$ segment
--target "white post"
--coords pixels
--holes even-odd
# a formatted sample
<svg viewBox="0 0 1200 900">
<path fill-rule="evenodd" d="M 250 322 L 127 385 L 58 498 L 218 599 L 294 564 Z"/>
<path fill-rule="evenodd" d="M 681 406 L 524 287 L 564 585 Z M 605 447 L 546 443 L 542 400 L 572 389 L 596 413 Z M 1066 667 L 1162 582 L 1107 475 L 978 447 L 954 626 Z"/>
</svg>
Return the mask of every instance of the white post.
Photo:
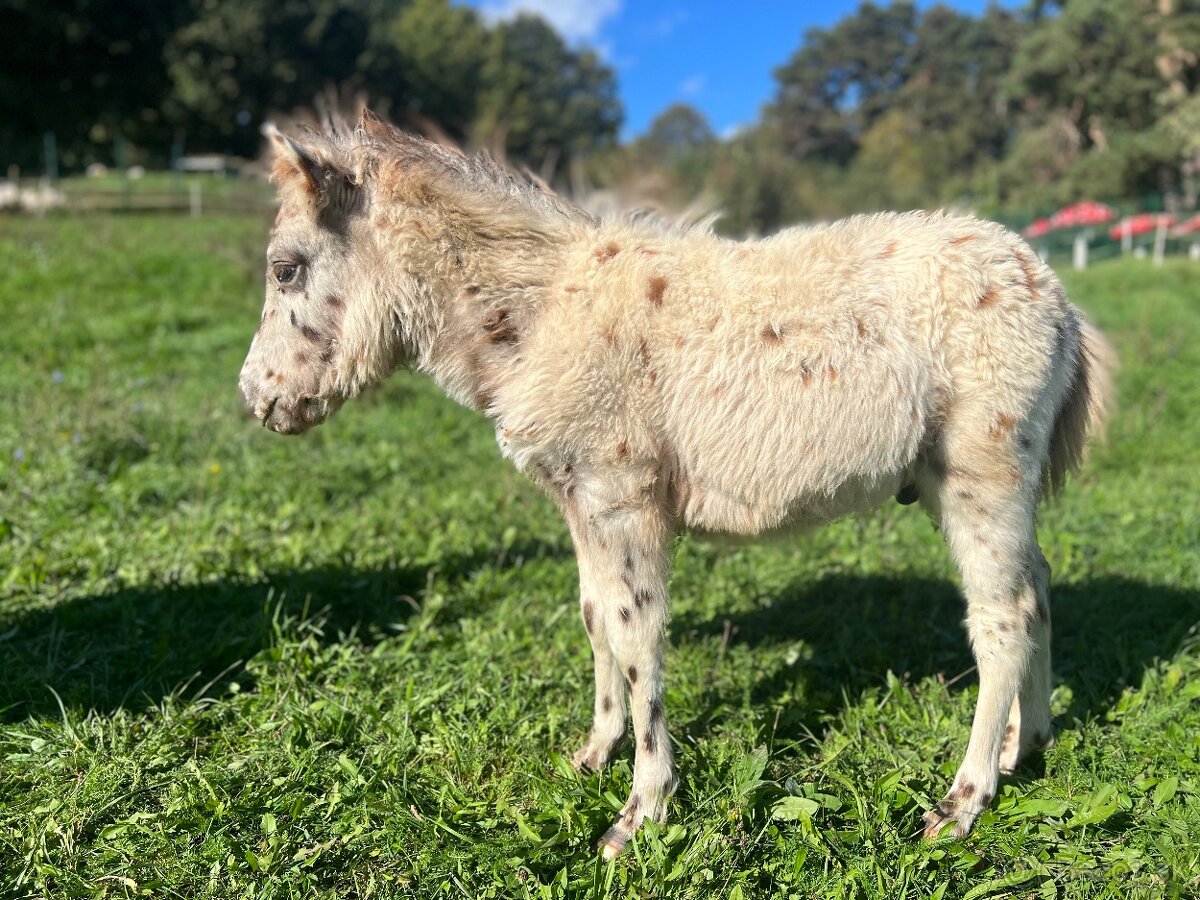
<svg viewBox="0 0 1200 900">
<path fill-rule="evenodd" d="M 1075 270 L 1080 271 L 1086 270 L 1088 262 L 1088 243 L 1091 236 L 1091 230 L 1085 230 L 1075 236 L 1073 246 L 1073 266 Z"/>
<path fill-rule="evenodd" d="M 1200 261 L 1200 240 L 1191 243 L 1189 247 L 1189 259 L 1193 261 Z"/>
<path fill-rule="evenodd" d="M 1132 251 L 1132 229 L 1130 223 L 1127 221 L 1121 224 L 1121 248 L 1122 256 Z"/>
<path fill-rule="evenodd" d="M 1153 255 L 1153 261 L 1156 266 L 1162 266 L 1164 259 L 1167 230 L 1166 217 L 1160 216 L 1157 223 Z"/>
<path fill-rule="evenodd" d="M 202 211 L 202 204 L 201 185 L 197 182 L 193 182 L 190 186 L 190 212 L 191 216 L 196 217 L 200 216 Z"/>
</svg>

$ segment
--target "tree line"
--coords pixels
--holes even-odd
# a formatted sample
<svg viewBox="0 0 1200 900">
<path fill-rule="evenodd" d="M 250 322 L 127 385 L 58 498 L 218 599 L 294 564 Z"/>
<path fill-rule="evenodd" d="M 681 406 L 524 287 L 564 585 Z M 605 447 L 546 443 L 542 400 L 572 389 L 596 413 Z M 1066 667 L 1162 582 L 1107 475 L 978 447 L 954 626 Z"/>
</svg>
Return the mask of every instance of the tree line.
<svg viewBox="0 0 1200 900">
<path fill-rule="evenodd" d="M 769 231 L 783 223 L 882 208 L 910 208 L 959 203 L 987 214 L 1018 216 L 1089 197 L 1138 204 L 1166 199 L 1186 208 L 1196 207 L 1200 165 L 1200 0 L 1036 0 L 1015 11 L 993 6 L 977 17 L 941 5 L 919 10 L 912 2 L 866 3 L 830 28 L 808 30 L 792 58 L 776 70 L 777 93 L 755 122 L 731 140 L 720 141 L 696 109 L 681 105 L 665 110 L 615 167 L 614 177 L 632 181 L 655 161 L 662 171 L 646 185 L 665 202 L 680 204 L 703 193 L 724 211 L 724 224 L 730 231 Z"/>
<path fill-rule="evenodd" d="M 96 157 L 109 162 L 118 143 L 141 161 L 163 165 L 173 149 L 255 155 L 264 118 L 312 107 L 316 97 L 365 98 L 385 117 L 471 145 L 492 147 L 550 177 L 585 173 L 593 184 L 626 186 L 634 197 L 678 207 L 702 197 L 722 211 L 729 231 L 769 231 L 784 223 L 862 210 L 967 203 L 984 212 L 1043 209 L 1086 196 L 1117 201 L 1152 194 L 1195 206 L 1200 165 L 1200 0 L 1032 0 L 1019 10 L 993 6 L 976 16 L 940 4 L 919 10 L 913 2 L 865 3 L 831 27 L 806 31 L 792 57 L 775 71 L 775 97 L 735 136 L 718 137 L 698 110 L 682 104 L 663 111 L 646 134 L 622 146 L 616 141 L 622 118 L 615 73 L 592 50 L 570 46 L 542 20 L 529 16 L 493 23 L 442 0 L 0 0 L 5 52 L 0 57 L 0 161 L 39 170 L 45 134 L 54 134 L 64 169 L 78 169 Z"/>
<path fill-rule="evenodd" d="M 46 134 L 53 134 L 65 169 L 77 169 L 96 158 L 111 162 L 113 144 L 152 164 L 165 164 L 171 149 L 253 156 L 259 151 L 263 119 L 311 108 L 318 97 L 348 106 L 358 97 L 367 98 L 380 114 L 413 127 L 433 128 L 458 141 L 494 145 L 529 163 L 586 156 L 614 144 L 622 116 L 614 73 L 592 50 L 571 48 L 541 19 L 526 16 L 488 26 L 473 10 L 439 0 L 0 0 L 0 30 L 5 36 L 0 62 L 0 162 L 39 167 Z"/>
</svg>

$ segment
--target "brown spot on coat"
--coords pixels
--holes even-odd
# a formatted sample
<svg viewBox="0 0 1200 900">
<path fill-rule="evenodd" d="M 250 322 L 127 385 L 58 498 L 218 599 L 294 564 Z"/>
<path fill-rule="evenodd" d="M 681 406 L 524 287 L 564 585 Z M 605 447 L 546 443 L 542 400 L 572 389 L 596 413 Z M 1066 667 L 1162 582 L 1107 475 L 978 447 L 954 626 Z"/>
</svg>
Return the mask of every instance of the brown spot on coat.
<svg viewBox="0 0 1200 900">
<path fill-rule="evenodd" d="M 631 612 L 628 607 L 623 606 L 619 608 L 619 614 L 621 619 L 624 624 L 628 624 L 630 622 Z"/>
<path fill-rule="evenodd" d="M 643 739 L 643 749 L 648 753 L 653 754 L 656 750 L 656 745 L 655 736 L 653 730 L 648 729 Z"/>
<path fill-rule="evenodd" d="M 617 446 L 616 450 L 617 458 L 623 460 L 630 458 L 630 452 L 628 442 L 623 439 Z"/>
<path fill-rule="evenodd" d="M 979 299 L 977 305 L 980 308 L 990 307 L 998 300 L 1000 295 L 998 290 L 994 285 L 990 285 L 984 292 Z"/>
<path fill-rule="evenodd" d="M 859 316 L 854 316 L 854 323 L 859 340 L 865 340 L 868 334 L 865 322 Z"/>
<path fill-rule="evenodd" d="M 949 242 L 952 245 L 959 246 L 975 239 L 977 235 L 971 234 L 964 234 L 951 239 Z"/>
<path fill-rule="evenodd" d="M 644 589 L 640 589 L 633 592 L 633 597 L 635 605 L 639 609 L 646 605 L 648 605 L 652 602 L 653 598 L 652 594 L 648 591 Z"/>
<path fill-rule="evenodd" d="M 325 298 L 326 305 L 336 311 L 341 311 L 345 306 L 344 300 L 339 296 L 331 294 Z"/>
<path fill-rule="evenodd" d="M 1029 295 L 1030 301 L 1036 301 L 1040 299 L 1040 293 L 1037 283 L 1037 274 L 1033 263 L 1024 253 L 1017 253 L 1016 258 L 1022 270 L 1025 283 L 1025 287 Z"/>
<path fill-rule="evenodd" d="M 953 790 L 950 795 L 949 799 L 953 799 L 957 801 L 963 801 L 968 800 L 976 793 L 976 786 L 970 782 L 965 782 Z"/>
<path fill-rule="evenodd" d="M 580 292 L 584 289 L 580 286 L 571 284 L 573 285 L 566 285 L 563 289 L 565 293 L 571 294 Z"/>
<path fill-rule="evenodd" d="M 638 671 L 635 666 L 631 666 L 628 670 L 628 680 L 630 684 L 636 684 L 638 679 Z"/>
<path fill-rule="evenodd" d="M 648 342 L 644 336 L 639 339 L 639 355 L 640 361 L 643 367 L 647 367 L 649 365 L 651 358 L 651 354 Z"/>
<path fill-rule="evenodd" d="M 890 240 L 880 255 L 880 259 L 886 259 L 891 257 L 896 251 L 898 246 L 898 242 L 894 240 Z"/>
<path fill-rule="evenodd" d="M 299 324 L 298 319 L 294 310 L 291 310 L 289 314 L 290 318 L 291 325 L 296 328 L 300 328 Z"/>
<path fill-rule="evenodd" d="M 301 351 L 297 351 L 293 356 L 293 360 L 297 365 L 304 366 L 308 364 L 309 358 L 305 352 Z"/>
<path fill-rule="evenodd" d="M 594 608 L 591 602 L 589 600 L 583 604 L 583 614 L 585 629 L 590 636 L 593 631 L 593 626 Z"/>
<path fill-rule="evenodd" d="M 599 262 L 607 262 L 617 255 L 620 251 L 620 247 L 614 242 L 610 241 L 603 246 L 598 248 L 594 251 L 594 255 Z"/>
<path fill-rule="evenodd" d="M 494 396 L 491 391 L 482 386 L 475 391 L 473 398 L 473 403 L 478 410 L 485 411 L 491 407 L 494 401 Z"/>
<path fill-rule="evenodd" d="M 1011 745 L 1015 729 L 1013 725 L 1009 724 L 1006 727 L 1001 747 L 1001 752 L 1003 752 Z"/>
<path fill-rule="evenodd" d="M 1003 439 L 1014 427 L 1016 423 L 1015 419 L 1010 415 L 1004 412 L 999 412 L 989 431 L 989 436 L 996 441 Z"/>
<path fill-rule="evenodd" d="M 831 363 L 827 367 L 827 373 L 830 381 L 834 381 L 838 379 L 839 373 L 838 369 Z"/>
<path fill-rule="evenodd" d="M 661 307 L 663 303 L 665 292 L 668 286 L 667 278 L 656 275 L 650 278 L 648 287 L 647 296 L 650 303 L 656 307 Z"/>
<path fill-rule="evenodd" d="M 602 705 L 602 711 L 606 713 L 610 712 L 612 708 L 612 701 L 611 697 L 607 695 L 603 697 L 601 707 Z"/>
<path fill-rule="evenodd" d="M 315 343 L 319 343 L 323 341 L 321 334 L 314 328 L 306 324 L 301 327 L 301 334 L 309 341 Z"/>
<path fill-rule="evenodd" d="M 803 386 L 807 387 L 811 385 L 813 378 L 813 372 L 806 366 L 801 368 L 800 375 Z"/>
<path fill-rule="evenodd" d="M 686 343 L 686 338 L 682 335 L 678 335 L 675 340 L 675 347 L 680 348 L 684 347 Z"/>
<path fill-rule="evenodd" d="M 660 699 L 655 699 L 650 702 L 649 717 L 649 723 L 653 726 L 662 720 L 664 712 L 663 704 Z"/>
<path fill-rule="evenodd" d="M 657 378 L 657 372 L 651 368 L 647 374 L 648 384 L 651 388 L 655 385 Z"/>
<path fill-rule="evenodd" d="M 512 321 L 510 311 L 502 308 L 492 311 L 482 324 L 487 340 L 495 344 L 501 343 L 511 345 L 516 344 L 519 339 L 519 335 Z"/>
<path fill-rule="evenodd" d="M 766 325 L 761 332 L 761 337 L 766 343 L 776 345 L 782 343 L 783 338 L 782 329 L 772 325 Z"/>
<path fill-rule="evenodd" d="M 660 251 L 653 249 L 645 247 L 639 247 L 636 252 L 640 254 L 650 256 L 659 255 Z"/>
</svg>

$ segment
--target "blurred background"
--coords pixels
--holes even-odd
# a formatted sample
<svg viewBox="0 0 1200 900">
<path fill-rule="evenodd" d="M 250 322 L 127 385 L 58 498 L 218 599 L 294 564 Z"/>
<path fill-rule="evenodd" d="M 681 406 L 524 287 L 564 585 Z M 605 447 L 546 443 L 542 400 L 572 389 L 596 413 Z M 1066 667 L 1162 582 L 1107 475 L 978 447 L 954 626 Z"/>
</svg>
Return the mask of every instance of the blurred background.
<svg viewBox="0 0 1200 900">
<path fill-rule="evenodd" d="M 1200 251 L 1193 246 L 1200 167 L 1200 4 L 1192 0 L 1097 0 L 939 3 L 763 2 L 736 9 L 715 0 L 676 4 L 612 0 L 95 0 L 4 0 L 0 70 L 0 207 L 157 208 L 196 212 L 270 205 L 254 160 L 262 148 L 261 127 L 267 118 L 310 118 L 321 109 L 351 110 L 364 103 L 404 127 L 501 152 L 579 199 L 610 191 L 622 202 L 676 209 L 697 203 L 722 211 L 720 229 L 732 235 L 765 234 L 785 224 L 874 209 L 955 206 L 1026 228 L 1045 256 L 1068 253 L 1082 233 L 1094 254 Z"/>
</svg>

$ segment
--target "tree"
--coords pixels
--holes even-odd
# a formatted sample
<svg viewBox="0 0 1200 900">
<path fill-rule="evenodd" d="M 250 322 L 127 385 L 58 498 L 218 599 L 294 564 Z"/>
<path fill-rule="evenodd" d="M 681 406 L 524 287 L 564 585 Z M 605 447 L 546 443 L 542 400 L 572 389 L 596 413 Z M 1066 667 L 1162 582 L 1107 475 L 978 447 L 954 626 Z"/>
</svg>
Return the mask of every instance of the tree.
<svg viewBox="0 0 1200 900">
<path fill-rule="evenodd" d="M 171 80 L 169 112 L 173 121 L 186 130 L 191 145 L 246 155 L 255 153 L 260 140 L 258 128 L 267 114 L 287 112 L 301 106 L 309 106 L 325 89 L 364 87 L 361 62 L 372 20 L 379 16 L 377 0 L 240 0 L 236 3 L 198 0 L 195 19 L 172 36 L 164 51 Z"/>
<path fill-rule="evenodd" d="M 1062 112 L 1078 132 L 1084 146 L 1106 147 L 1110 130 L 1138 131 L 1152 127 L 1156 117 L 1158 96 L 1164 85 L 1156 69 L 1156 23 L 1143 0 L 1074 0 L 1064 5 L 1061 14 L 1044 20 L 1019 45 L 1010 76 L 1010 92 L 1020 101 L 1027 116 L 1037 125 Z"/>
<path fill-rule="evenodd" d="M 828 30 L 809 29 L 797 54 L 775 73 L 780 89 L 767 115 L 780 134 L 787 150 L 798 156 L 845 163 L 855 154 L 860 138 L 894 101 L 895 94 L 909 77 L 913 34 L 918 15 L 912 2 L 899 2 L 882 7 L 866 1 L 856 12 Z"/>
<path fill-rule="evenodd" d="M 591 51 L 568 49 L 561 37 L 540 18 L 522 15 L 511 21 L 498 23 L 493 33 L 482 73 L 482 88 L 476 134 L 483 143 L 500 136 L 508 153 L 535 166 L 555 170 L 559 161 L 609 146 L 615 142 L 622 115 L 613 71 Z"/>
<path fill-rule="evenodd" d="M 373 29 L 363 64 L 372 104 L 382 114 L 398 120 L 415 117 L 435 125 L 458 141 L 467 138 L 478 111 L 482 69 L 487 58 L 489 35 L 476 14 L 467 7 L 453 6 L 446 0 L 412 0 Z"/>
<path fill-rule="evenodd" d="M 636 142 L 648 156 L 668 161 L 680 155 L 684 155 L 712 144 L 716 140 L 716 136 L 705 116 L 692 105 L 684 103 L 676 103 L 663 110 L 652 122 L 647 133 Z"/>
<path fill-rule="evenodd" d="M 714 162 L 717 139 L 708 121 L 701 112 L 689 104 L 678 103 L 670 106 L 657 116 L 646 133 L 633 144 L 632 153 L 635 165 L 644 170 L 657 166 L 665 169 L 674 185 L 673 202 L 684 205 L 696 202 L 703 189 Z"/>
<path fill-rule="evenodd" d="M 169 131 L 161 113 L 169 86 L 162 58 L 162 47 L 172 33 L 191 16 L 188 0 L 76 0 L 54 3 L 39 0 L 1 0 L 0 5 L 0 33 L 4 33 L 4 50 L 0 57 L 0 152 L 5 160 L 32 167 L 40 160 L 43 133 L 54 132 L 64 166 L 81 166 L 90 160 L 97 144 L 110 146 L 119 136 L 138 143 L 164 145 Z"/>
</svg>

